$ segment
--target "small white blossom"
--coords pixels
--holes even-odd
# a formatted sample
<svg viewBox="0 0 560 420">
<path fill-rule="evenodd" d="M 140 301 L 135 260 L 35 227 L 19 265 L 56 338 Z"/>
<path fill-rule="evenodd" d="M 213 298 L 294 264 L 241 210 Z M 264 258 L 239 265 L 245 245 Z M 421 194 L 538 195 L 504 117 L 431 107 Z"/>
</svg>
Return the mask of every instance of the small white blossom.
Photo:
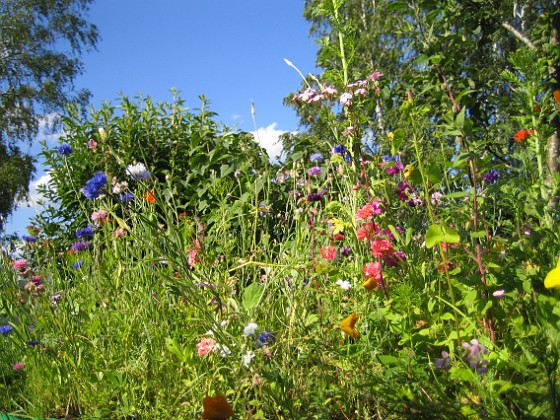
<svg viewBox="0 0 560 420">
<path fill-rule="evenodd" d="M 146 168 L 144 164 L 139 162 L 138 164 L 128 166 L 126 171 L 127 173 L 132 179 L 137 180 L 146 180 L 150 178 L 150 175 Z"/>
<path fill-rule="evenodd" d="M 253 335 L 258 327 L 259 326 L 255 323 L 251 322 L 244 328 L 243 332 L 245 336 Z"/>
<path fill-rule="evenodd" d="M 352 288 L 352 285 L 350 281 L 344 280 L 339 279 L 336 283 L 339 287 L 346 291 Z"/>
<path fill-rule="evenodd" d="M 254 357 L 255 357 L 255 353 L 251 351 L 248 351 L 243 357 L 243 364 L 244 366 L 248 366 L 251 362 Z"/>
</svg>

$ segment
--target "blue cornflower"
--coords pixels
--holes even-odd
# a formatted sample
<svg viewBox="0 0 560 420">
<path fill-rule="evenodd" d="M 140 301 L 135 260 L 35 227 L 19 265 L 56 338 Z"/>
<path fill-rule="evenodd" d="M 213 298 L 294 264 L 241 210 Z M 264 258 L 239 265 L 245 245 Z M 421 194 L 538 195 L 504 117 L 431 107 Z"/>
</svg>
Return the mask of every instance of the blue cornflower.
<svg viewBox="0 0 560 420">
<path fill-rule="evenodd" d="M 266 345 L 270 345 L 274 344 L 276 340 L 276 336 L 275 333 L 269 330 L 267 330 L 258 335 L 258 343 L 259 347 L 261 347 Z"/>
<path fill-rule="evenodd" d="M 6 335 L 13 331 L 13 329 L 11 325 L 7 324 L 3 325 L 0 325 L 0 334 L 5 335 Z"/>
<path fill-rule="evenodd" d="M 90 200 L 97 198 L 101 194 L 101 190 L 107 183 L 107 176 L 101 172 L 97 172 L 92 178 L 87 181 L 82 191 L 86 198 Z"/>
<path fill-rule="evenodd" d="M 323 162 L 324 160 L 324 158 L 322 154 L 317 152 L 310 155 L 310 161 L 318 164 Z"/>
<path fill-rule="evenodd" d="M 77 241 L 79 242 L 74 242 L 71 247 L 71 248 L 74 252 L 78 252 L 83 251 L 88 249 L 90 244 L 86 241 Z"/>
<path fill-rule="evenodd" d="M 73 153 L 73 149 L 69 144 L 65 143 L 60 146 L 59 146 L 57 150 L 60 155 L 63 156 L 69 156 Z"/>
<path fill-rule="evenodd" d="M 35 236 L 31 236 L 23 235 L 22 238 L 25 242 L 32 243 L 37 241 L 37 237 Z"/>
<path fill-rule="evenodd" d="M 119 197 L 118 198 L 120 202 L 127 203 L 131 202 L 134 198 L 134 194 L 130 193 L 126 193 L 119 195 Z"/>
<path fill-rule="evenodd" d="M 336 145 L 332 150 L 332 154 L 337 155 L 342 155 L 346 154 L 348 150 L 347 149 L 345 146 L 341 145 Z"/>
<path fill-rule="evenodd" d="M 74 265 L 73 263 L 73 268 L 76 269 L 77 269 L 81 268 L 84 263 L 84 260 L 78 260 Z"/>
<path fill-rule="evenodd" d="M 89 227 L 85 227 L 85 228 L 78 229 L 75 234 L 76 234 L 76 237 L 82 239 L 92 238 L 94 234 L 94 232 L 93 228 Z"/>
<path fill-rule="evenodd" d="M 29 347 L 33 347 L 40 344 L 40 341 L 38 340 L 33 340 L 27 343 L 27 344 Z"/>
</svg>

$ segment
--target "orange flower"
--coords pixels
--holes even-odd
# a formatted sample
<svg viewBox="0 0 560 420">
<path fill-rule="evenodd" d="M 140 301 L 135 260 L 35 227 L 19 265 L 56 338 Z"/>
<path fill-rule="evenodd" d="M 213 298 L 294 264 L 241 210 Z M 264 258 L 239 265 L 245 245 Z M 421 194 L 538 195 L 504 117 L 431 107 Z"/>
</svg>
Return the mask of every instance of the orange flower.
<svg viewBox="0 0 560 420">
<path fill-rule="evenodd" d="M 148 203 L 153 204 L 156 200 L 153 194 L 153 190 L 149 190 L 148 192 L 143 195 L 142 194 L 142 198 L 146 200 Z"/>
<path fill-rule="evenodd" d="M 219 394 L 213 397 L 207 396 L 203 398 L 203 408 L 202 419 L 215 420 L 226 420 L 233 416 L 234 414 L 233 410 L 223 395 Z"/>
<path fill-rule="evenodd" d="M 524 140 L 530 135 L 536 134 L 534 129 L 528 130 L 523 129 L 519 131 L 514 135 L 514 140 L 518 142 L 520 142 Z"/>
<path fill-rule="evenodd" d="M 560 89 L 559 89 L 555 91 L 554 90 L 553 95 L 554 97 L 558 104 L 559 103 L 560 105 Z"/>
<path fill-rule="evenodd" d="M 359 315 L 355 314 L 351 314 L 341 322 L 341 327 L 342 331 L 349 335 L 353 338 L 358 338 L 360 335 L 356 329 L 354 327 L 355 324 L 359 318 Z"/>
</svg>

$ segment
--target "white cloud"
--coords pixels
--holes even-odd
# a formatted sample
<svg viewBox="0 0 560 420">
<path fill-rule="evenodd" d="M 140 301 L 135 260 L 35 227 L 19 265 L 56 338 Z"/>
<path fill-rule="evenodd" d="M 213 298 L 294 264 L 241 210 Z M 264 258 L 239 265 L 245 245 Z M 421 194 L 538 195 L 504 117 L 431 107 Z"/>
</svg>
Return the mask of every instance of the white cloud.
<svg viewBox="0 0 560 420">
<path fill-rule="evenodd" d="M 251 132 L 256 140 L 267 152 L 271 161 L 277 161 L 281 155 L 283 150 L 281 142 L 279 140 L 280 136 L 288 131 L 277 129 L 277 123 L 275 122 L 265 127 L 258 128 L 256 131 Z"/>
<path fill-rule="evenodd" d="M 38 190 L 40 186 L 46 186 L 50 180 L 51 176 L 50 172 L 47 172 L 40 177 L 40 178 L 36 180 L 31 182 L 29 188 L 29 192 L 27 202 L 21 204 L 25 205 L 30 206 L 34 208 L 38 207 L 38 200 L 45 200 Z M 44 202 L 43 204 L 48 204 Z"/>
</svg>

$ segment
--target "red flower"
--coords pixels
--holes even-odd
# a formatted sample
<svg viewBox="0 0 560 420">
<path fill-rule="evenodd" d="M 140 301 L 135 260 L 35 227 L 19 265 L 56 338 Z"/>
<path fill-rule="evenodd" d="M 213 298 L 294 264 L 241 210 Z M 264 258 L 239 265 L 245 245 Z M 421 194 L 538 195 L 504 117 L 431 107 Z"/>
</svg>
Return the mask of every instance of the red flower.
<svg viewBox="0 0 560 420">
<path fill-rule="evenodd" d="M 336 258 L 336 247 L 332 246 L 328 246 L 330 247 L 325 247 L 321 248 L 321 253 L 322 257 L 330 261 Z"/>
<path fill-rule="evenodd" d="M 523 129 L 519 131 L 514 135 L 514 140 L 518 142 L 520 142 L 524 140 L 530 135 L 535 134 L 535 130 L 534 129 L 528 130 Z"/>
<path fill-rule="evenodd" d="M 142 198 L 146 200 L 147 202 L 151 204 L 155 203 L 156 200 L 153 194 L 153 190 L 149 190 L 148 192 L 143 195 L 142 194 Z"/>
<path fill-rule="evenodd" d="M 394 251 L 392 244 L 388 239 L 375 239 L 371 244 L 370 248 L 373 256 L 376 257 L 380 257 L 384 255 L 393 255 Z"/>
</svg>

